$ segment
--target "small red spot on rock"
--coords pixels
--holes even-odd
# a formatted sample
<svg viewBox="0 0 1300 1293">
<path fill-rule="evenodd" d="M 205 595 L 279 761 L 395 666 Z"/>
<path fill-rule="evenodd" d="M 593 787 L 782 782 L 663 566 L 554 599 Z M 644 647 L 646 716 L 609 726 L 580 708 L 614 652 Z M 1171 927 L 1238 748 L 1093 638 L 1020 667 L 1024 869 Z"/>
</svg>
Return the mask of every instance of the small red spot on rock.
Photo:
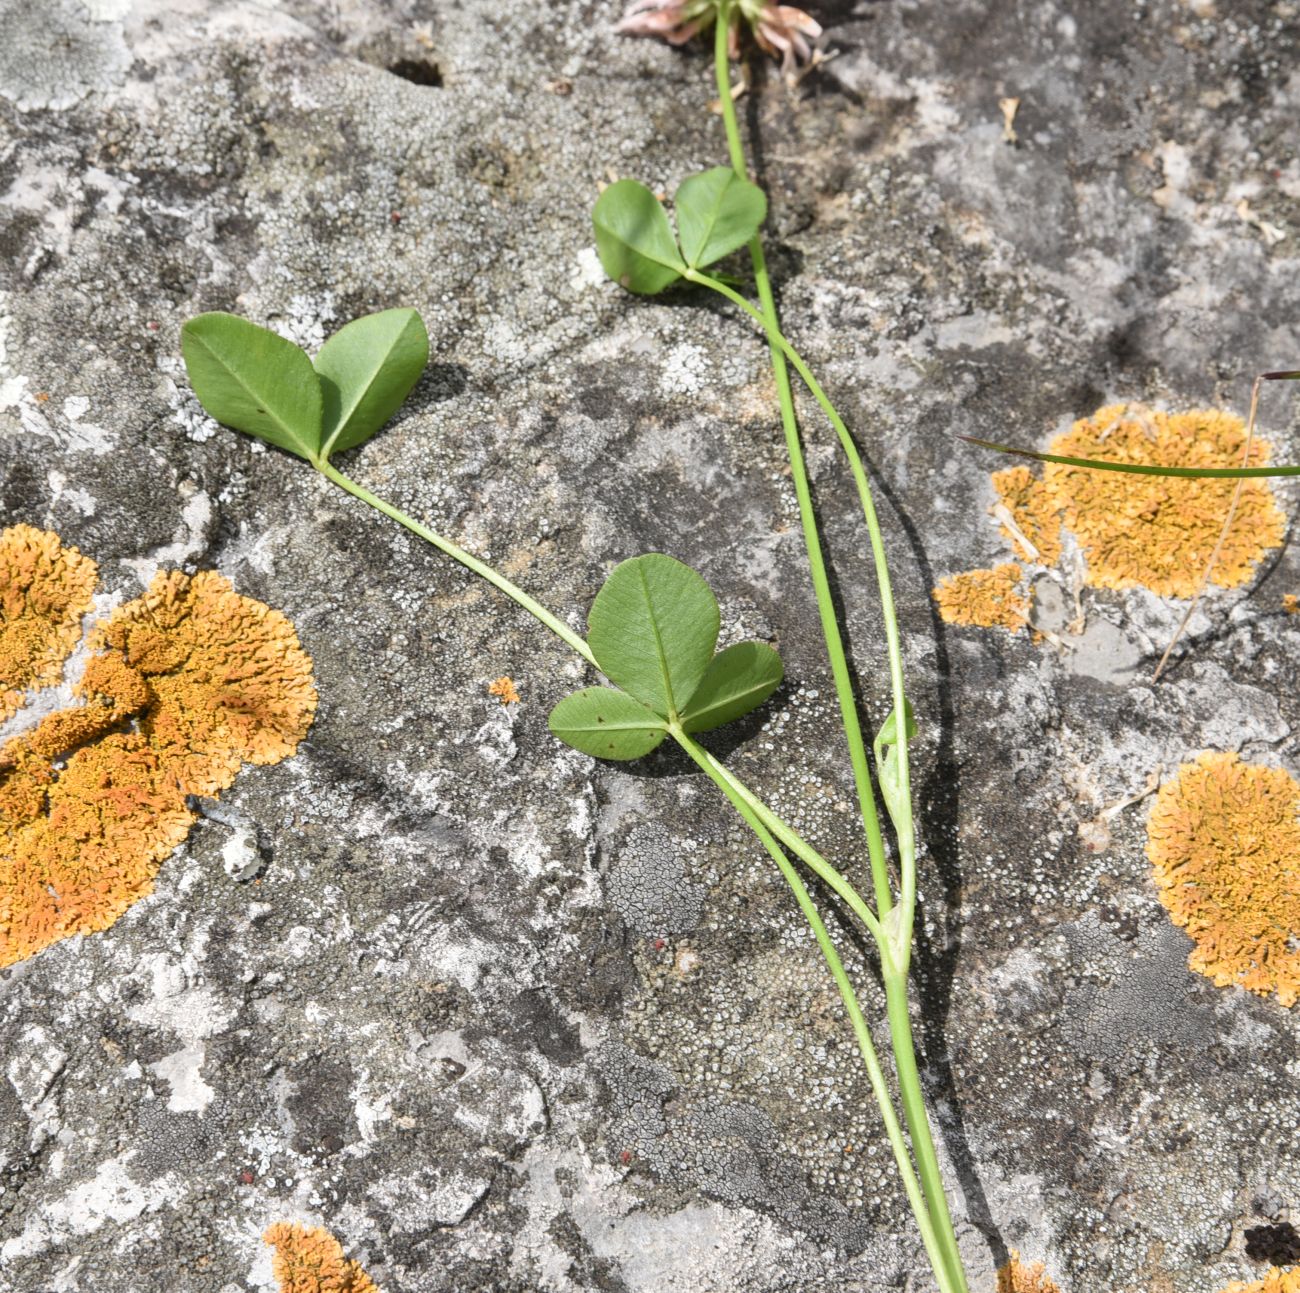
<svg viewBox="0 0 1300 1293">
<path fill-rule="evenodd" d="M 160 327 L 159 322 L 151 320 L 146 323 L 147 329 L 154 332 L 158 331 Z"/>
<path fill-rule="evenodd" d="M 666 945 L 665 939 L 660 938 L 656 938 L 653 943 L 655 951 L 661 951 Z"/>
<path fill-rule="evenodd" d="M 251 1185 L 255 1179 L 255 1175 L 251 1169 L 243 1169 L 239 1174 L 239 1179 L 242 1184 L 247 1185 Z"/>
<path fill-rule="evenodd" d="M 402 217 L 401 213 L 397 211 L 392 211 L 390 214 L 390 222 L 395 226 L 401 223 Z"/>
<path fill-rule="evenodd" d="M 625 1149 L 620 1154 L 620 1162 L 624 1165 L 628 1165 L 631 1161 L 633 1156 L 632 1151 Z"/>
</svg>

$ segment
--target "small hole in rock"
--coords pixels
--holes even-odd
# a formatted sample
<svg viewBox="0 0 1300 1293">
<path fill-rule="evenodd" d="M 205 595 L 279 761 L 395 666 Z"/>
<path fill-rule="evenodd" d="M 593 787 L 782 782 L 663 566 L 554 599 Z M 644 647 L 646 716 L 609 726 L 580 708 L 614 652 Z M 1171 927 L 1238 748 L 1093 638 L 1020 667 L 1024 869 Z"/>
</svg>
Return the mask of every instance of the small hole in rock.
<svg viewBox="0 0 1300 1293">
<path fill-rule="evenodd" d="M 441 72 L 437 64 L 429 60 L 421 59 L 401 59 L 387 66 L 389 72 L 401 78 L 418 85 L 437 88 L 442 87 L 443 83 Z"/>
</svg>

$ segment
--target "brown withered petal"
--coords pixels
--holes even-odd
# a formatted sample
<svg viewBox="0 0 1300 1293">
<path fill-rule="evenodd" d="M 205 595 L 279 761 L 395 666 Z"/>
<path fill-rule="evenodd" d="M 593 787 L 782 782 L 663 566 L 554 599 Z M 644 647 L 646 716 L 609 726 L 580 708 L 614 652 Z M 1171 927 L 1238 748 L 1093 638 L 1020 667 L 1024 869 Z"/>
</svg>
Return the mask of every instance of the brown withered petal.
<svg viewBox="0 0 1300 1293">
<path fill-rule="evenodd" d="M 810 42 L 821 37 L 823 29 L 809 14 L 793 6 L 768 4 L 763 9 L 754 25 L 755 39 L 764 52 L 781 57 L 783 71 L 788 74 L 799 64 L 812 62 L 814 52 Z"/>
</svg>

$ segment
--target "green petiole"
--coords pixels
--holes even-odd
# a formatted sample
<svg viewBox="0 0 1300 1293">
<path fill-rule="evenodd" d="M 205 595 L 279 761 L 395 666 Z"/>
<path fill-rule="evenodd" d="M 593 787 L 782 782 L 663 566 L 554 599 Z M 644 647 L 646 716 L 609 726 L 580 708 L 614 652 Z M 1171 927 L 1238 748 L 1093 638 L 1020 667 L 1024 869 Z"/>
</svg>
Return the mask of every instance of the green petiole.
<svg viewBox="0 0 1300 1293">
<path fill-rule="evenodd" d="M 906 728 L 907 709 L 898 626 L 884 545 L 870 485 L 851 434 L 811 371 L 782 335 L 759 233 L 748 243 L 761 309 L 755 309 L 741 294 L 691 266 L 682 277 L 721 293 L 755 319 L 767 334 L 784 429 L 812 577 L 868 842 L 880 930 L 867 923 L 880 949 L 887 993 L 888 1015 L 903 1108 L 920 1172 L 925 1208 L 908 1193 L 924 1240 L 929 1231 L 935 1241 L 925 1247 L 943 1293 L 966 1293 L 967 1284 L 942 1181 L 917 1066 L 907 998 L 907 974 L 912 945 L 917 893 L 915 832 L 912 814 Z M 842 640 L 826 578 L 819 534 L 808 486 L 786 361 L 793 366 L 833 425 L 853 475 L 870 538 L 886 636 L 896 738 L 890 751 L 893 793 L 885 795 L 899 844 L 901 885 L 898 908 L 894 908 L 877 811 L 867 769 L 865 748 Z M 730 22 L 730 0 L 720 0 L 715 37 L 715 75 L 732 168 L 740 179 L 748 179 L 746 160 L 731 92 L 727 32 Z M 885 791 L 886 766 L 878 760 L 877 771 Z"/>
<path fill-rule="evenodd" d="M 822 545 L 812 500 L 775 305 L 761 237 L 757 234 L 747 243 L 763 313 L 744 303 L 767 333 L 792 480 L 796 494 L 808 563 L 852 768 L 859 808 L 865 831 L 877 909 L 882 919 L 894 903 L 883 839 L 850 671 L 825 567 Z M 718 91 L 733 169 L 740 179 L 747 179 L 745 159 L 731 92 L 727 42 L 731 8 L 725 2 L 718 10 L 715 35 L 715 66 Z M 713 285 L 715 280 L 688 269 L 684 277 Z"/>
</svg>

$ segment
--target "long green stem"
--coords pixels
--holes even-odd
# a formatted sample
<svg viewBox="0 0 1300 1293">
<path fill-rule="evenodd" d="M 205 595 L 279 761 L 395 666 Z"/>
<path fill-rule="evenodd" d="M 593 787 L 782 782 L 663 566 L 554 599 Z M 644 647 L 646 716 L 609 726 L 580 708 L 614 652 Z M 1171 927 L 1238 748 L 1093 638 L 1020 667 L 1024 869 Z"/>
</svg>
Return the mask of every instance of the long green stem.
<svg viewBox="0 0 1300 1293">
<path fill-rule="evenodd" d="M 947 1267 L 944 1227 L 933 1222 L 933 1200 L 928 1204 L 926 1157 L 918 1153 L 919 1182 L 910 1158 L 869 1031 L 844 968 L 805 887 L 773 838 L 774 832 L 849 905 L 876 939 L 886 970 L 886 982 L 897 978 L 888 959 L 888 946 L 880 922 L 845 878 L 722 765 L 676 726 L 673 735 L 692 759 L 707 773 L 756 834 L 782 871 L 812 929 L 846 1006 L 913 1211 L 942 1293 L 966 1293 L 962 1278 L 953 1279 Z M 594 655 L 581 637 L 511 581 L 451 541 L 370 492 L 325 461 L 313 464 L 333 483 L 422 538 L 502 591 L 594 666 Z M 919 1100 L 919 1081 L 914 1099 L 903 1090 L 900 1066 L 900 1092 L 914 1147 L 918 1139 L 908 1109 Z M 948 1218 L 940 1191 L 941 1216 Z"/>
<path fill-rule="evenodd" d="M 813 506 L 788 371 L 780 341 L 778 318 L 761 239 L 755 235 L 748 247 L 764 313 L 757 316 L 767 332 L 787 451 L 816 602 L 849 753 L 868 850 L 878 915 L 883 919 L 894 905 L 883 839 L 850 671 L 826 571 L 816 514 Z M 722 4 L 716 20 L 715 63 L 717 85 L 732 165 L 739 177 L 747 180 L 745 157 L 731 93 L 727 40 L 731 6 Z"/>
<path fill-rule="evenodd" d="M 767 333 L 813 579 L 863 810 L 880 917 L 889 935 L 887 942 L 878 941 L 887 976 L 890 1028 L 904 1109 L 931 1218 L 938 1233 L 940 1260 L 927 1248 L 939 1285 L 965 1293 L 967 1285 L 944 1190 L 916 1063 L 906 990 L 916 904 L 916 865 L 905 720 L 906 709 L 900 638 L 883 540 L 869 483 L 852 436 L 811 371 L 782 335 L 759 237 L 749 244 L 761 310 L 722 283 L 692 271 L 687 277 L 718 290 L 752 316 Z M 840 635 L 825 580 L 785 363 L 793 365 L 833 425 L 852 471 L 869 533 L 886 635 L 897 740 L 893 748 L 896 793 L 890 807 L 899 842 L 901 882 L 899 910 L 891 914 L 892 895 L 887 903 L 879 895 L 890 886 L 881 880 L 883 845 L 869 785 L 864 796 L 858 769 L 867 763 Z M 715 44 L 716 79 L 732 165 L 742 180 L 749 177 L 731 93 L 726 33 L 730 18 L 730 4 L 721 0 Z"/>
<path fill-rule="evenodd" d="M 851 468 L 869 536 L 884 622 L 894 713 L 903 714 L 905 695 L 900 635 L 881 527 L 866 472 L 852 435 L 805 361 L 766 315 L 727 285 L 697 271 L 687 271 L 686 278 L 720 293 L 745 311 L 766 330 L 770 342 L 795 369 L 832 424 Z M 894 824 L 899 837 L 902 889 L 900 904 L 904 911 L 903 926 L 910 932 L 916 904 L 915 838 L 909 808 Z M 910 804 L 910 772 L 906 742 L 901 740 L 893 747 L 903 802 Z"/>
<path fill-rule="evenodd" d="M 756 811 L 749 797 L 738 789 L 738 784 L 695 742 L 678 729 L 672 733 L 689 756 L 711 778 L 750 827 L 775 862 L 790 887 L 816 939 L 849 1016 L 906 1193 L 913 1210 L 924 1245 L 944 1293 L 954 1293 L 959 1286 L 944 1281 L 945 1255 L 911 1159 L 909 1151 L 867 1024 L 842 961 L 797 870 L 790 863 Z"/>
</svg>

